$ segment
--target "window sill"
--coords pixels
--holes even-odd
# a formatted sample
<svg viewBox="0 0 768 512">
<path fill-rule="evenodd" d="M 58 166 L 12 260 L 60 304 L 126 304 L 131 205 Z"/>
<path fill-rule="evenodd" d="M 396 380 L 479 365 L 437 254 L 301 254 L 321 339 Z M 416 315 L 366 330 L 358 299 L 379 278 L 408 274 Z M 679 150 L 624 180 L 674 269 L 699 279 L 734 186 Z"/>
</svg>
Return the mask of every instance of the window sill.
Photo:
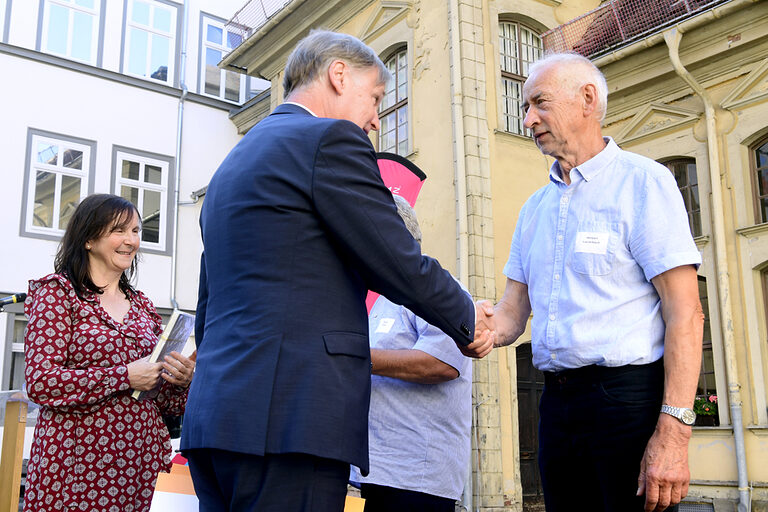
<svg viewBox="0 0 768 512">
<path fill-rule="evenodd" d="M 701 248 L 705 246 L 709 243 L 710 239 L 709 235 L 700 235 L 702 236 L 694 237 L 694 241 L 697 247 L 697 248 Z"/>
<path fill-rule="evenodd" d="M 693 432 L 702 435 L 711 435 L 721 437 L 729 437 L 733 435 L 733 429 L 731 425 L 722 425 L 718 426 L 693 426 Z"/>
<path fill-rule="evenodd" d="M 531 144 L 535 144 L 532 138 L 527 136 L 513 133 L 498 129 L 493 130 L 494 135 L 498 135 L 509 138 L 516 141 L 520 141 L 520 142 L 524 141 Z"/>
<path fill-rule="evenodd" d="M 748 238 L 749 237 L 762 235 L 768 233 L 768 222 L 764 222 L 766 223 L 762 223 L 737 229 L 736 232 L 741 235 Z"/>
</svg>

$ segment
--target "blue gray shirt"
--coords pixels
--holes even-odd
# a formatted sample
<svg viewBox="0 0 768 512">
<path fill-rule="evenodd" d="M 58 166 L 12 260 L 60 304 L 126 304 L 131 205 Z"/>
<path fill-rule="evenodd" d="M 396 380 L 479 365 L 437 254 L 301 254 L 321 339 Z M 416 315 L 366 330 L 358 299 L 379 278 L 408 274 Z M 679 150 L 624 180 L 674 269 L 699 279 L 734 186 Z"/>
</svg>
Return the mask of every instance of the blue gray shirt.
<svg viewBox="0 0 768 512">
<path fill-rule="evenodd" d="M 461 496 L 468 469 L 470 449 L 472 364 L 470 359 L 462 355 L 451 338 L 404 307 L 394 304 L 381 295 L 374 305 L 369 316 L 370 347 L 381 349 L 415 349 L 420 350 L 455 368 L 459 373 L 458 379 L 438 384 L 420 384 L 376 375 L 372 376 L 371 399 L 369 415 L 369 444 L 370 474 L 365 478 L 354 465 L 350 476 L 351 482 L 368 483 L 416 491 L 457 500 Z"/>
<path fill-rule="evenodd" d="M 599 154 L 570 171 L 570 186 L 562 180 L 559 164 L 555 162 L 550 169 L 550 183 L 535 193 L 524 205 L 519 216 L 504 274 L 509 278 L 527 285 L 533 313 L 532 326 L 533 363 L 538 369 L 550 371 L 593 365 L 614 366 L 651 363 L 662 357 L 665 327 L 661 314 L 659 297 L 650 279 L 677 266 L 701 264 L 701 256 L 692 238 L 684 204 L 674 178 L 668 169 L 655 161 L 620 149 L 611 138 L 606 138 L 607 145 Z"/>
</svg>

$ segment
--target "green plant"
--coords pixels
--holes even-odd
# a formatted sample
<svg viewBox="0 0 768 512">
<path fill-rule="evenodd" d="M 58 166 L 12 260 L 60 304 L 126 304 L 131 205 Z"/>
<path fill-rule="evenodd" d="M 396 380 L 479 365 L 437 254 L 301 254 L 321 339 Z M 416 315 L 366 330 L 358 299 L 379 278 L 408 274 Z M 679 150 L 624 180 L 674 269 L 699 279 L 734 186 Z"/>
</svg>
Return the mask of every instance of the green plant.
<svg viewBox="0 0 768 512">
<path fill-rule="evenodd" d="M 693 410 L 699 416 L 718 416 L 718 410 L 717 395 L 700 395 L 695 398 Z"/>
</svg>

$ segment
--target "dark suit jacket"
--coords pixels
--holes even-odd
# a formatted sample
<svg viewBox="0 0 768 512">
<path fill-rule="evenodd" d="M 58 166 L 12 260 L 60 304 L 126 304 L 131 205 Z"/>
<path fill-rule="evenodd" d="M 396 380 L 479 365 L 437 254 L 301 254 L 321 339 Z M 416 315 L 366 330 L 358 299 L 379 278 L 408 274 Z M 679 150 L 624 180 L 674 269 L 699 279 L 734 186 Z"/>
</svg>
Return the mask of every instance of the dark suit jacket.
<svg viewBox="0 0 768 512">
<path fill-rule="evenodd" d="M 296 105 L 281 105 L 242 139 L 217 170 L 207 190 L 200 220 L 204 245 L 196 328 L 198 350 L 196 374 L 190 389 L 183 426 L 182 449 L 213 448 L 260 455 L 267 453 L 304 453 L 351 463 L 368 472 L 367 422 L 370 387 L 370 358 L 365 297 L 369 288 L 405 306 L 464 345 L 471 343 L 474 327 L 473 301 L 435 260 L 425 256 L 404 225 L 377 168 L 374 149 L 364 132 L 350 121 L 314 117 Z"/>
</svg>

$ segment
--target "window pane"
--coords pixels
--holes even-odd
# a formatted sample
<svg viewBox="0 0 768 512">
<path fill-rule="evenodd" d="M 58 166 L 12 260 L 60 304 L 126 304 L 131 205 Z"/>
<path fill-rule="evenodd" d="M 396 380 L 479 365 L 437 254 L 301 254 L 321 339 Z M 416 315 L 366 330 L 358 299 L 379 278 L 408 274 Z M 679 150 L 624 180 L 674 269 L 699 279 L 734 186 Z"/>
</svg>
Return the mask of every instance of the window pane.
<svg viewBox="0 0 768 512">
<path fill-rule="evenodd" d="M 71 56 L 73 58 L 85 61 L 92 61 L 91 51 L 92 41 L 94 36 L 93 31 L 93 25 L 94 17 L 91 15 L 75 11 L 74 16 L 72 44 L 72 49 Z"/>
<path fill-rule="evenodd" d="M 147 68 L 146 64 L 148 40 L 148 34 L 146 31 L 131 27 L 130 32 L 129 54 L 128 71 L 129 73 L 141 76 L 145 76 Z"/>
<path fill-rule="evenodd" d="M 162 8 L 155 8 L 154 12 L 154 16 L 153 25 L 155 29 L 166 32 L 172 32 L 171 25 L 172 16 L 170 11 Z"/>
<path fill-rule="evenodd" d="M 756 150 L 757 163 L 760 168 L 768 166 L 768 142 Z"/>
<path fill-rule="evenodd" d="M 221 52 L 210 48 L 206 48 L 205 84 L 205 93 L 218 96 L 220 95 L 221 70 L 216 66 L 221 59 Z"/>
<path fill-rule="evenodd" d="M 760 209 L 762 217 L 761 218 L 760 222 L 764 222 L 768 221 L 768 200 L 764 199 L 763 197 L 760 201 Z"/>
<path fill-rule="evenodd" d="M 49 143 L 43 142 L 38 143 L 37 156 L 38 154 L 37 161 L 40 163 L 44 163 L 52 165 L 57 165 L 58 150 L 58 146 Z"/>
<path fill-rule="evenodd" d="M 43 171 L 37 171 L 36 176 L 33 219 L 33 225 L 43 227 L 53 227 L 54 196 L 55 188 L 56 174 Z"/>
<path fill-rule="evenodd" d="M 160 192 L 144 190 L 144 200 L 142 210 L 142 241 L 157 243 L 159 239 L 160 204 L 161 196 Z"/>
<path fill-rule="evenodd" d="M 94 8 L 94 0 L 75 0 L 75 4 L 81 6 L 92 9 Z"/>
<path fill-rule="evenodd" d="M 81 183 L 81 179 L 77 177 L 66 176 L 62 176 L 61 195 L 59 214 L 59 229 L 65 229 L 80 200 Z"/>
<path fill-rule="evenodd" d="M 63 166 L 66 168 L 82 170 L 82 165 L 83 153 L 84 152 L 72 149 L 68 149 L 63 152 L 62 158 L 63 162 Z"/>
<path fill-rule="evenodd" d="M 138 206 L 138 189 L 133 187 L 129 187 L 125 185 L 121 186 L 121 191 L 120 196 L 128 200 L 135 205 Z"/>
<path fill-rule="evenodd" d="M 56 4 L 49 4 L 49 15 L 47 37 L 47 46 L 46 50 L 50 52 L 65 55 L 67 51 L 67 37 L 69 22 L 69 15 L 70 9 Z"/>
<path fill-rule="evenodd" d="M 689 184 L 693 185 L 697 185 L 698 183 L 695 163 L 690 163 L 687 165 L 688 173 L 688 180 Z"/>
<path fill-rule="evenodd" d="M 701 220 L 701 215 L 699 211 L 691 213 L 690 219 L 691 229 L 693 237 L 697 237 L 702 235 Z"/>
<path fill-rule="evenodd" d="M 139 180 L 139 173 L 140 165 L 138 162 L 134 162 L 126 160 L 122 161 L 122 177 L 134 180 Z M 126 195 L 122 197 L 127 197 Z"/>
<path fill-rule="evenodd" d="M 231 49 L 235 48 L 241 44 L 242 40 L 242 36 L 236 33 L 227 32 L 227 47 Z"/>
<path fill-rule="evenodd" d="M 239 101 L 240 97 L 240 74 L 235 72 L 227 71 L 225 74 L 225 99 L 233 101 Z"/>
<path fill-rule="evenodd" d="M 758 179 L 759 195 L 763 196 L 768 194 L 768 169 L 764 170 L 758 172 Z"/>
<path fill-rule="evenodd" d="M 131 20 L 136 23 L 147 26 L 151 25 L 150 24 L 150 6 L 145 2 L 137 0 L 134 0 L 132 7 L 132 13 Z"/>
<path fill-rule="evenodd" d="M 163 81 L 168 81 L 168 69 L 170 49 L 170 39 L 164 36 L 153 34 L 152 37 L 151 62 L 151 78 Z"/>
<path fill-rule="evenodd" d="M 213 25 L 208 25 L 207 28 L 206 39 L 210 42 L 221 45 L 223 40 L 223 34 L 222 29 Z"/>
<path fill-rule="evenodd" d="M 162 171 L 160 167 L 152 165 L 145 165 L 145 177 L 144 181 L 147 183 L 156 184 L 160 185 L 162 180 Z"/>
</svg>

